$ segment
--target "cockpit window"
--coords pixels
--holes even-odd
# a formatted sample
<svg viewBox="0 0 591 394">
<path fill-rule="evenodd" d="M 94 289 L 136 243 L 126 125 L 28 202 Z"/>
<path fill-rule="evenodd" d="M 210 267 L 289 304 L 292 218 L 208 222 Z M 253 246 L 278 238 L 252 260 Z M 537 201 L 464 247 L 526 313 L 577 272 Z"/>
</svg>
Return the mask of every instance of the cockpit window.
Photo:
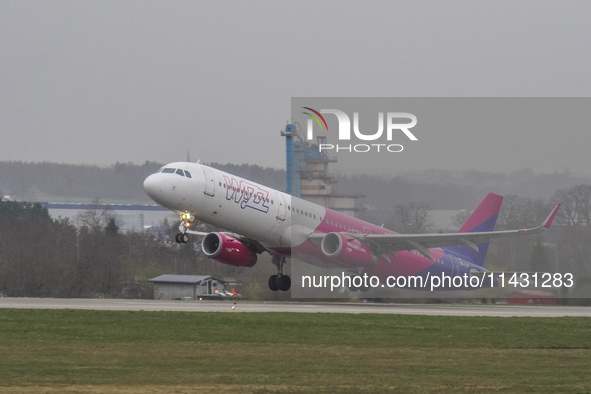
<svg viewBox="0 0 591 394">
<path fill-rule="evenodd" d="M 185 177 L 192 178 L 191 173 L 188 171 L 182 169 L 170 168 L 164 168 L 163 166 L 163 168 L 159 170 L 159 172 L 166 173 L 175 173 L 181 176 Z"/>
</svg>

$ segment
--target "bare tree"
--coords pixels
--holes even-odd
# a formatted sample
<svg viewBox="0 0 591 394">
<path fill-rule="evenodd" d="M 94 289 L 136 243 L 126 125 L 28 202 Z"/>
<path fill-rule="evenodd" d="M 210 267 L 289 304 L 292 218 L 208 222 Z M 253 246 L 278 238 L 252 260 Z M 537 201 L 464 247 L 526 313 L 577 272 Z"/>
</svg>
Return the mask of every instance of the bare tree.
<svg viewBox="0 0 591 394">
<path fill-rule="evenodd" d="M 452 225 L 458 228 L 459 229 L 467 220 L 472 213 L 471 211 L 463 210 L 462 210 L 453 216 L 452 221 Z"/>
<path fill-rule="evenodd" d="M 579 276 L 591 276 L 591 260 L 589 256 L 591 252 L 591 243 L 589 242 L 591 235 L 591 185 L 582 184 L 565 189 L 561 189 L 557 191 L 552 199 L 553 202 L 562 204 L 557 215 L 557 222 L 563 225 L 560 232 L 557 242 L 560 247 L 561 252 L 558 257 L 559 270 L 568 270 Z"/>
<path fill-rule="evenodd" d="M 591 224 L 591 185 L 582 184 L 565 189 L 561 189 L 557 191 L 552 199 L 553 203 L 560 203 L 561 207 L 557 215 L 557 220 L 560 224 L 569 225 L 579 225 L 579 226 Z"/>
<path fill-rule="evenodd" d="M 431 212 L 432 208 L 430 204 L 426 202 L 414 202 L 402 203 L 395 206 L 393 216 L 385 225 L 387 228 L 404 233 L 425 233 L 435 225 L 431 218 Z"/>
<path fill-rule="evenodd" d="M 114 214 L 112 209 L 108 207 L 101 209 L 100 206 L 101 205 L 100 200 L 96 199 L 91 204 L 90 208 L 80 213 L 77 217 L 77 221 L 79 225 L 86 226 L 96 233 L 101 231 L 106 228 L 109 223 L 114 219 Z"/>
<path fill-rule="evenodd" d="M 540 198 L 534 198 L 522 197 L 515 195 L 508 195 L 503 199 L 503 203 L 497 221 L 496 229 L 514 229 L 528 227 L 539 224 L 545 219 L 552 207 L 551 204 Z"/>
</svg>

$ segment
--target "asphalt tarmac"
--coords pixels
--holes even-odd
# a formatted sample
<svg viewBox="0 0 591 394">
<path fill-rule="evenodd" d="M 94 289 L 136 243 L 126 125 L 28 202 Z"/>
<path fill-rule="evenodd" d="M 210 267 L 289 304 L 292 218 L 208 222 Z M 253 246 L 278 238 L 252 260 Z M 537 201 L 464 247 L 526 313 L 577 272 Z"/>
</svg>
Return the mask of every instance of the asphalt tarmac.
<svg viewBox="0 0 591 394">
<path fill-rule="evenodd" d="M 404 304 L 336 303 L 283 302 L 256 302 L 234 299 L 219 301 L 192 301 L 135 300 L 119 299 L 63 299 L 41 298 L 0 298 L 0 308 L 37 309 L 73 309 L 106 310 L 153 311 L 217 312 L 282 312 L 315 313 L 346 313 L 357 314 L 370 313 L 453 316 L 486 316 L 509 317 L 517 316 L 542 317 L 577 316 L 591 317 L 591 307 L 569 306 L 500 305 L 468 305 L 430 304 L 424 305 Z"/>
</svg>

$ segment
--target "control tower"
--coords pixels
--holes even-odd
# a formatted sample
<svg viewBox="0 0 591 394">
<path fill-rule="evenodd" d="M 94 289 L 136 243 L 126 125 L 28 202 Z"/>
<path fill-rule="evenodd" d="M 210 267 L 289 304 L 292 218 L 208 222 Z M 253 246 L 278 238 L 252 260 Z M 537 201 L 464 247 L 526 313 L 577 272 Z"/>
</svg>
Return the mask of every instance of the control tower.
<svg viewBox="0 0 591 394">
<path fill-rule="evenodd" d="M 342 212 L 351 216 L 355 216 L 359 210 L 357 201 L 360 195 L 346 195 L 333 193 L 332 186 L 337 181 L 329 174 L 329 163 L 337 162 L 336 158 L 330 157 L 318 149 L 318 145 L 326 143 L 326 136 L 317 136 L 317 144 L 311 144 L 302 138 L 303 133 L 299 124 L 296 122 L 287 124 L 281 135 L 286 138 L 286 157 L 287 193 L 335 210 Z"/>
</svg>

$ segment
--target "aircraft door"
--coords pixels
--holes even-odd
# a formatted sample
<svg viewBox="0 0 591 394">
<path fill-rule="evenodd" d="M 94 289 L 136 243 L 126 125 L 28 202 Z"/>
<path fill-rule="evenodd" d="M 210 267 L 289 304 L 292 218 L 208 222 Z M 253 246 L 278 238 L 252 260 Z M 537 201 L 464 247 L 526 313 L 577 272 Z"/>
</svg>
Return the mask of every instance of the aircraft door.
<svg viewBox="0 0 591 394">
<path fill-rule="evenodd" d="M 286 203 L 284 198 L 282 194 L 277 192 L 276 197 L 277 195 L 278 206 L 277 219 L 282 220 L 284 221 L 286 217 Z"/>
<path fill-rule="evenodd" d="M 211 196 L 214 196 L 215 188 L 215 180 L 213 171 L 210 168 L 206 167 L 201 167 L 203 170 L 205 177 L 205 187 L 204 194 Z"/>
</svg>

